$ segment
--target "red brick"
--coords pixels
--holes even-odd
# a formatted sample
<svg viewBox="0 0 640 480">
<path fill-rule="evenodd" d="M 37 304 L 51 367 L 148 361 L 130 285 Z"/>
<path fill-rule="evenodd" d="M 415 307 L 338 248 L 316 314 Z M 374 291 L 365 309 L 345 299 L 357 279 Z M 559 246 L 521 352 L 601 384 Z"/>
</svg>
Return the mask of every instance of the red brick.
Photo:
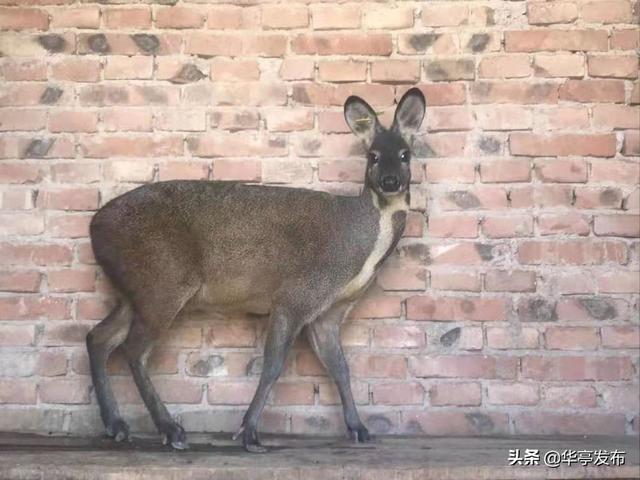
<svg viewBox="0 0 640 480">
<path fill-rule="evenodd" d="M 52 350 L 45 350 L 39 353 L 36 368 L 37 375 L 44 376 L 61 376 L 67 374 L 68 360 L 66 353 L 62 351 Z"/>
<path fill-rule="evenodd" d="M 516 375 L 517 363 L 517 357 L 492 357 L 480 355 L 441 355 L 439 356 L 417 356 L 409 358 L 409 368 L 411 373 L 417 377 L 454 378 L 487 378 L 514 379 Z"/>
<path fill-rule="evenodd" d="M 347 60 L 333 60 L 329 61 L 321 61 L 319 64 L 319 78 L 321 81 L 332 82 L 344 82 L 365 81 L 366 79 L 367 66 L 366 62 Z"/>
<path fill-rule="evenodd" d="M 384 383 L 380 384 L 375 384 L 371 386 L 372 394 L 372 403 L 375 405 L 422 405 L 424 398 L 424 388 L 418 383 Z"/>
<path fill-rule="evenodd" d="M 640 132 L 636 131 L 626 131 L 624 134 L 624 140 L 622 150 L 622 154 L 625 156 L 640 156 Z"/>
<path fill-rule="evenodd" d="M 629 50 L 633 50 L 640 47 L 640 39 L 637 33 L 637 29 L 623 29 L 619 30 L 615 30 L 611 32 L 611 49 Z"/>
<path fill-rule="evenodd" d="M 37 235 L 44 232 L 44 219 L 41 215 L 33 213 L 8 213 L 0 212 L 0 236 L 22 235 L 26 236 L 31 235 Z"/>
<path fill-rule="evenodd" d="M 599 242 L 575 240 L 576 241 L 549 242 L 531 241 L 523 242 L 518 249 L 518 256 L 520 263 L 526 264 L 577 265 L 596 265 L 608 262 L 626 263 L 627 253 L 625 245 L 619 242 Z"/>
<path fill-rule="evenodd" d="M 0 404 L 35 404 L 37 397 L 36 392 L 37 384 L 32 380 L 4 379 L 0 381 Z"/>
<path fill-rule="evenodd" d="M 588 59 L 589 76 L 594 77 L 608 77 L 633 79 L 637 78 L 638 70 L 638 61 L 637 56 L 609 55 L 600 55 L 596 56 L 590 55 Z"/>
<path fill-rule="evenodd" d="M 458 58 L 454 59 L 446 59 L 430 60 L 425 63 L 425 70 L 427 78 L 434 81 L 474 80 L 475 76 L 475 63 L 473 59 L 469 58 Z"/>
<path fill-rule="evenodd" d="M 171 162 L 159 165 L 159 180 L 161 181 L 179 179 L 187 179 L 204 180 L 208 179 L 209 173 L 209 166 L 207 163 L 197 162 L 190 162 L 188 163 L 180 161 L 181 162 Z"/>
<path fill-rule="evenodd" d="M 381 61 L 375 61 L 371 63 L 371 81 L 384 83 L 388 82 L 393 83 L 414 83 L 420 79 L 420 63 L 416 61 L 402 60 L 385 60 Z"/>
<path fill-rule="evenodd" d="M 443 131 L 472 130 L 474 123 L 472 113 L 467 107 L 450 106 L 448 107 L 435 107 L 431 109 L 431 115 L 427 116 L 425 123 L 429 131 Z"/>
<path fill-rule="evenodd" d="M 228 29 L 233 30 L 243 28 L 243 22 L 242 7 L 227 5 L 229 6 L 220 6 L 212 7 L 207 10 L 207 28 L 219 30 Z"/>
<path fill-rule="evenodd" d="M 177 136 L 148 136 L 128 137 L 113 135 L 108 136 L 102 136 L 86 137 L 80 145 L 80 149 L 86 158 L 105 158 L 113 156 L 132 157 L 141 157 L 174 156 L 182 154 L 182 138 Z"/>
<path fill-rule="evenodd" d="M 616 151 L 616 135 L 610 134 L 591 135 L 587 134 L 543 135 L 528 133 L 511 133 L 510 138 L 510 150 L 513 155 L 538 156 L 567 156 L 571 155 L 607 157 L 614 156 Z M 572 174 L 560 176 L 564 178 L 572 178 L 576 176 L 586 182 L 586 170 L 576 170 L 572 170 Z M 572 163 L 577 167 L 580 163 Z"/>
<path fill-rule="evenodd" d="M 545 412 L 521 412 L 514 416 L 516 433 L 529 435 L 534 434 L 552 435 L 561 433 L 577 435 L 584 434 L 590 431 L 597 431 L 602 434 L 607 435 L 620 435 L 624 434 L 626 421 L 624 415 L 620 414 L 598 414 L 566 413 L 562 414 Z"/>
<path fill-rule="evenodd" d="M 529 216 L 511 216 L 507 217 L 487 217 L 482 222 L 482 233 L 489 238 L 499 238 L 524 237 L 533 235 L 533 219 Z"/>
<path fill-rule="evenodd" d="M 468 6 L 465 4 L 451 4 L 447 2 L 428 4 L 422 6 L 422 21 L 424 26 L 431 27 L 453 26 L 457 26 L 466 24 L 468 20 L 469 14 Z"/>
<path fill-rule="evenodd" d="M 278 74 L 285 80 L 312 80 L 314 75 L 315 64 L 313 60 L 310 60 L 298 58 L 285 58 L 282 63 Z"/>
<path fill-rule="evenodd" d="M 513 271 L 495 270 L 487 272 L 485 279 L 485 290 L 490 291 L 523 292 L 535 291 L 536 287 L 536 276 L 535 272 L 527 271 Z"/>
<path fill-rule="evenodd" d="M 598 347 L 599 341 L 598 332 L 596 328 L 586 327 L 550 327 L 544 332 L 546 349 L 567 350 L 594 350 Z"/>
<path fill-rule="evenodd" d="M 513 78 L 528 77 L 531 73 L 530 58 L 526 55 L 513 55 L 486 56 L 480 61 L 479 68 L 479 78 Z"/>
<path fill-rule="evenodd" d="M 536 55 L 534 58 L 534 69 L 536 77 L 573 77 L 580 78 L 585 75 L 585 60 L 582 54 L 556 54 L 552 55 Z"/>
<path fill-rule="evenodd" d="M 563 30 L 542 29 L 538 30 L 505 31 L 505 51 L 510 52 L 560 51 L 564 50 L 573 51 L 605 51 L 608 47 L 608 35 L 606 30 Z"/>
<path fill-rule="evenodd" d="M 103 11 L 106 27 L 112 29 L 141 29 L 150 28 L 151 24 L 151 11 L 149 7 L 145 6 L 144 7 L 126 8 L 108 8 Z"/>
<path fill-rule="evenodd" d="M 372 346 L 376 348 L 419 348 L 425 346 L 425 335 L 423 329 L 419 327 L 385 326 L 375 327 Z"/>
<path fill-rule="evenodd" d="M 164 402 L 168 403 L 185 404 L 197 404 L 201 403 L 202 397 L 202 385 L 185 380 L 170 378 L 163 378 L 154 381 L 154 385 L 156 386 L 158 393 Z"/>
<path fill-rule="evenodd" d="M 104 75 L 105 79 L 151 79 L 153 72 L 153 58 L 144 56 L 135 56 L 131 57 L 121 56 L 110 56 L 107 61 L 104 71 Z"/>
<path fill-rule="evenodd" d="M 32 346 L 35 342 L 35 326 L 15 326 L 11 325 L 9 326 L 4 326 L 0 327 L 0 346 L 10 347 L 25 346 Z"/>
<path fill-rule="evenodd" d="M 640 404 L 637 386 L 633 385 L 614 386 L 610 385 L 606 385 L 602 387 L 601 393 L 606 405 L 610 411 L 619 412 L 637 412 L 640 408 Z"/>
<path fill-rule="evenodd" d="M 532 128 L 533 123 L 533 116 L 530 110 L 526 107 L 514 106 L 493 105 L 489 106 L 479 106 L 474 109 L 477 123 L 483 130 L 524 130 Z"/>
<path fill-rule="evenodd" d="M 459 53 L 458 43 L 459 43 L 457 36 L 451 33 L 418 33 L 414 34 L 398 34 L 398 53 L 415 55 L 422 54 L 426 54 L 449 55 Z"/>
<path fill-rule="evenodd" d="M 636 128 L 638 124 L 637 120 L 640 115 L 640 108 L 623 105 L 597 105 L 593 107 L 593 122 L 596 127 L 611 129 L 622 129 L 627 128 L 631 129 Z"/>
<path fill-rule="evenodd" d="M 392 50 L 392 43 L 390 34 L 378 33 L 363 34 L 359 33 L 345 34 L 302 34 L 293 38 L 291 44 L 292 51 L 297 54 L 340 55 L 356 54 L 359 55 L 389 55 Z"/>
<path fill-rule="evenodd" d="M 567 80 L 560 88 L 558 97 L 562 100 L 587 103 L 623 103 L 625 98 L 624 85 L 623 81 L 611 80 Z"/>
<path fill-rule="evenodd" d="M 543 116 L 547 117 L 548 129 L 553 130 L 578 129 L 587 129 L 589 125 L 589 112 L 587 108 L 579 107 L 555 107 L 543 113 Z"/>
<path fill-rule="evenodd" d="M 601 336 L 602 346 L 606 348 L 618 349 L 619 348 L 637 348 L 640 343 L 640 328 L 636 326 L 603 326 L 601 329 Z"/>
<path fill-rule="evenodd" d="M 599 291 L 603 293 L 637 293 L 640 289 L 640 277 L 637 271 L 618 271 L 614 272 L 607 272 L 598 276 L 597 281 Z"/>
<path fill-rule="evenodd" d="M 466 412 L 442 410 L 425 412 L 424 410 L 403 412 L 402 416 L 405 429 L 413 432 L 417 431 L 422 434 L 433 435 L 459 436 L 495 434 L 500 433 L 505 434 L 508 430 L 508 418 L 506 414 L 497 413 Z"/>
<path fill-rule="evenodd" d="M 45 11 L 37 9 L 25 8 L 0 8 L 0 30 L 47 30 L 49 23 L 49 16 Z"/>
<path fill-rule="evenodd" d="M 266 5 L 262 7 L 262 24 L 264 29 L 290 29 L 307 27 L 309 23 L 309 14 L 305 5 Z"/>
<path fill-rule="evenodd" d="M 250 160 L 234 160 L 216 159 L 213 164 L 212 177 L 217 180 L 229 180 L 252 181 L 259 181 L 261 177 L 261 165 L 260 161 Z"/>
<path fill-rule="evenodd" d="M 512 160 L 504 160 L 483 162 L 480 166 L 480 175 L 482 182 L 489 183 L 504 183 L 529 182 L 531 177 L 531 167 L 529 159 L 516 159 Z"/>
<path fill-rule="evenodd" d="M 538 217 L 538 221 L 539 231 L 541 235 L 546 235 L 569 234 L 587 236 L 590 232 L 589 218 L 574 212 L 565 214 L 552 214 L 542 215 Z"/>
<path fill-rule="evenodd" d="M 506 320 L 507 303 L 502 299 L 468 297 L 463 299 L 452 297 L 415 296 L 407 299 L 407 318 L 413 320 L 450 321 L 470 320 L 473 321 L 495 321 Z"/>
<path fill-rule="evenodd" d="M 542 404 L 547 407 L 560 408 L 566 407 L 573 408 L 592 408 L 597 406 L 597 394 L 593 387 L 579 386 L 547 386 L 543 391 Z"/>
<path fill-rule="evenodd" d="M 360 27 L 361 21 L 361 8 L 359 5 L 351 4 L 342 5 L 336 4 L 327 5 L 327 4 L 310 5 L 313 20 L 312 24 L 314 29 L 319 30 L 350 29 L 356 29 Z"/>
<path fill-rule="evenodd" d="M 66 404 L 86 404 L 90 403 L 89 390 L 89 378 L 81 380 L 67 380 L 59 379 L 42 381 L 39 385 L 39 395 L 41 402 L 47 403 Z"/>
<path fill-rule="evenodd" d="M 638 176 L 640 175 L 640 167 L 637 163 L 625 161 L 619 161 L 609 160 L 605 161 L 591 161 L 591 182 L 610 182 L 615 184 L 615 186 L 629 184 L 636 184 Z"/>
<path fill-rule="evenodd" d="M 187 142 L 189 149 L 193 155 L 202 157 L 251 156 L 282 156 L 286 154 L 286 144 L 283 138 L 263 135 L 257 136 L 255 134 L 239 133 L 217 133 L 215 134 L 189 137 Z"/>
<path fill-rule="evenodd" d="M 364 24 L 367 29 L 378 29 L 385 30 L 409 28 L 413 26 L 414 18 L 414 9 L 411 7 L 396 7 L 392 8 L 386 7 L 373 7 L 365 11 L 364 18 Z"/>
<path fill-rule="evenodd" d="M 211 62 L 211 79 L 215 81 L 223 81 L 221 82 L 241 80 L 242 81 L 247 81 L 258 80 L 260 77 L 260 69 L 257 61 L 253 60 L 243 60 L 213 59 Z"/>
<path fill-rule="evenodd" d="M 426 286 L 426 272 L 424 267 L 409 265 L 395 266 L 388 264 L 382 267 L 377 276 L 377 283 L 385 290 L 424 290 Z"/>
<path fill-rule="evenodd" d="M 640 237 L 640 216 L 636 215 L 597 215 L 594 219 L 594 234 L 601 236 L 637 237 Z"/>
<path fill-rule="evenodd" d="M 458 238 L 476 238 L 478 234 L 478 219 L 474 217 L 460 215 L 450 216 L 429 216 L 429 235 L 433 237 L 440 237 L 447 238 L 451 237 Z"/>
<path fill-rule="evenodd" d="M 41 278 L 41 273 L 34 271 L 0 271 L 0 291 L 7 292 L 37 292 L 39 289 Z"/>
<path fill-rule="evenodd" d="M 630 358 L 620 357 L 594 357 L 574 356 L 552 357 L 529 356 L 522 359 L 522 378 L 539 380 L 572 381 L 597 380 L 604 381 L 627 380 L 633 376 L 633 367 Z"/>
<path fill-rule="evenodd" d="M 31 131 L 43 129 L 46 123 L 46 112 L 42 110 L 10 109 L 2 109 L 0 112 L 0 131 Z"/>
<path fill-rule="evenodd" d="M 65 7 L 56 8 L 51 11 L 51 28 L 65 28 L 69 27 L 93 29 L 99 28 L 100 22 L 100 11 L 99 7 L 90 6 L 86 7 L 79 7 L 75 8 Z"/>
<path fill-rule="evenodd" d="M 487 342 L 489 347 L 502 350 L 523 349 L 537 349 L 539 346 L 538 337 L 539 337 L 537 329 L 530 327 L 511 328 L 499 327 L 489 327 L 487 330 Z"/>
<path fill-rule="evenodd" d="M 54 111 L 49 113 L 48 126 L 49 131 L 57 133 L 62 132 L 94 132 L 97 130 L 98 116 L 96 112 L 82 111 L 75 111 L 70 110 L 66 111 Z"/>
<path fill-rule="evenodd" d="M 67 269 L 63 270 L 55 270 L 47 272 L 47 280 L 50 292 L 85 292 L 94 291 L 95 287 L 95 271 L 91 270 L 86 270 Z"/>
<path fill-rule="evenodd" d="M 5 58 L 0 64 L 0 78 L 10 81 L 21 81 L 25 80 L 29 81 L 34 80 L 47 80 L 47 66 L 46 62 L 38 58 L 30 58 L 17 58 L 13 59 L 9 58 Z"/>
<path fill-rule="evenodd" d="M 505 383 L 503 384 L 489 384 L 487 388 L 487 403 L 495 405 L 536 405 L 539 401 L 539 393 L 537 385 L 526 384 L 522 383 Z"/>
<path fill-rule="evenodd" d="M 481 291 L 481 279 L 479 275 L 475 273 L 468 273 L 444 271 L 431 270 L 430 277 L 430 288 L 437 290 L 470 291 L 477 292 Z"/>
<path fill-rule="evenodd" d="M 384 318 L 399 317 L 401 312 L 401 297 L 393 295 L 376 295 L 371 291 L 360 300 L 350 314 L 350 318 Z"/>
<path fill-rule="evenodd" d="M 572 23 L 578 18 L 578 8 L 575 2 L 554 1 L 554 2 L 534 1 L 527 4 L 527 15 L 529 24 L 536 25 L 545 25 L 561 23 Z"/>
<path fill-rule="evenodd" d="M 67 265 L 71 263 L 72 259 L 72 251 L 70 247 L 65 245 L 31 243 L 20 245 L 5 243 L 0 243 L 0 264 L 5 265 L 18 265 L 22 266 L 33 265 L 45 266 L 58 265 Z"/>
<path fill-rule="evenodd" d="M 47 223 L 47 231 L 52 237 L 59 238 L 85 238 L 89 236 L 89 224 L 91 219 L 91 215 L 76 214 L 72 215 L 62 214 L 64 215 L 49 216 Z"/>
<path fill-rule="evenodd" d="M 256 345 L 256 327 L 254 322 L 242 322 L 238 320 L 231 321 L 208 327 L 204 334 L 205 344 L 210 346 L 219 347 L 252 347 Z"/>
<path fill-rule="evenodd" d="M 314 387 L 314 383 L 277 383 L 274 387 L 272 405 L 313 405 L 315 397 Z"/>
<path fill-rule="evenodd" d="M 482 389 L 480 383 L 474 382 L 457 382 L 455 383 L 438 383 L 432 386 L 429 390 L 430 405 L 434 406 L 479 406 L 482 401 Z"/>
<path fill-rule="evenodd" d="M 160 8 L 156 10 L 155 17 L 155 23 L 158 28 L 174 28 L 178 29 L 197 28 L 202 27 L 205 19 L 205 15 L 203 11 L 196 7 L 186 6 L 175 6 L 173 7 Z"/>
<path fill-rule="evenodd" d="M 101 120 L 106 131 L 152 131 L 152 113 L 147 110 L 131 108 L 119 108 L 117 109 L 103 109 L 101 112 Z"/>
<path fill-rule="evenodd" d="M 314 116 L 312 110 L 303 109 L 277 108 L 273 108 L 263 112 L 263 117 L 266 121 L 267 130 L 274 132 L 287 132 L 309 130 L 313 128 Z"/>
<path fill-rule="evenodd" d="M 349 362 L 353 376 L 356 377 L 379 378 L 405 378 L 406 374 L 406 362 L 405 357 L 388 355 L 377 355 L 361 354 L 351 357 Z"/>
<path fill-rule="evenodd" d="M 319 399 L 321 405 L 341 405 L 341 400 L 336 385 L 333 383 L 319 383 Z M 352 381 L 352 390 L 355 403 L 361 405 L 365 405 L 369 403 L 369 391 L 368 384 L 364 382 L 358 382 Z"/>
<path fill-rule="evenodd" d="M 505 103 L 528 104 L 556 104 L 558 101 L 558 85 L 550 83 L 525 83 L 520 81 L 500 82 L 493 82 L 479 81 L 471 84 L 471 99 L 473 104 L 500 104 Z"/>
<path fill-rule="evenodd" d="M 604 1 L 600 0 L 585 3 L 581 6 L 581 10 L 580 14 L 583 21 L 591 23 L 601 23 L 605 24 L 616 23 L 631 23 L 633 19 L 632 4 L 627 0 L 616 0 Z"/>
</svg>

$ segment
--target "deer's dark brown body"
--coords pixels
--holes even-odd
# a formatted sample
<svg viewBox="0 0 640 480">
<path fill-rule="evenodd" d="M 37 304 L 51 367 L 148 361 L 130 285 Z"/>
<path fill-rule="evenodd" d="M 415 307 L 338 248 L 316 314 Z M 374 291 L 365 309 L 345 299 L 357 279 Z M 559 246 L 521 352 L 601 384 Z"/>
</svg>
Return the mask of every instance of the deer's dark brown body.
<svg viewBox="0 0 640 480">
<path fill-rule="evenodd" d="M 348 368 L 339 343 L 339 325 L 402 235 L 408 206 L 410 176 L 406 135 L 419 127 L 424 113 L 424 97 L 414 88 L 401 99 L 391 130 L 381 128 L 373 111 L 361 100 L 351 96 L 345 105 L 345 115 L 354 132 L 364 140 L 370 151 L 364 190 L 359 197 L 348 197 L 301 189 L 248 185 L 232 182 L 174 181 L 145 185 L 112 200 L 96 213 L 91 224 L 91 238 L 96 258 L 121 294 L 121 301 L 105 320 L 96 326 L 87 337 L 92 375 L 103 420 L 108 433 L 120 441 L 128 436 L 128 427 L 121 418 L 105 370 L 107 358 L 114 348 L 122 344 L 138 388 L 159 430 L 175 448 L 186 448 L 185 431 L 173 420 L 153 388 L 144 366 L 155 341 L 179 318 L 193 310 L 268 314 L 270 319 L 260 383 L 239 432 L 248 451 L 263 451 L 255 428 L 272 385 L 278 377 L 291 344 L 304 328 L 315 351 L 338 385 L 349 431 L 355 440 L 366 441 L 370 436 L 359 418 L 351 394 Z"/>
</svg>

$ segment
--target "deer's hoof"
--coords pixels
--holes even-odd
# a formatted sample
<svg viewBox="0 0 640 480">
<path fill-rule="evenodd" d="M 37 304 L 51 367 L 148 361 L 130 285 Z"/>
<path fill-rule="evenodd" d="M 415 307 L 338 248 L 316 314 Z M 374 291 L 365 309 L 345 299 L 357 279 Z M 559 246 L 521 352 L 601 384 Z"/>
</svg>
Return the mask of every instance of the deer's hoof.
<svg viewBox="0 0 640 480">
<path fill-rule="evenodd" d="M 189 445 L 186 438 L 186 434 L 184 430 L 179 424 L 173 424 L 166 427 L 161 433 L 163 433 L 163 444 L 168 445 L 177 450 L 185 450 L 189 448 Z"/>
<path fill-rule="evenodd" d="M 107 426 L 106 430 L 108 435 L 113 438 L 116 442 L 129 441 L 129 427 L 127 423 L 123 420 L 118 418 L 113 421 Z"/>
<path fill-rule="evenodd" d="M 360 425 L 359 427 L 353 429 L 349 428 L 349 435 L 353 442 L 358 443 L 365 443 L 369 442 L 373 440 L 372 436 L 364 425 Z"/>
<path fill-rule="evenodd" d="M 258 434 L 256 429 L 252 428 L 246 428 L 242 431 L 243 441 L 243 446 L 246 451 L 250 453 L 265 453 L 269 450 L 261 444 L 259 438 Z"/>
</svg>

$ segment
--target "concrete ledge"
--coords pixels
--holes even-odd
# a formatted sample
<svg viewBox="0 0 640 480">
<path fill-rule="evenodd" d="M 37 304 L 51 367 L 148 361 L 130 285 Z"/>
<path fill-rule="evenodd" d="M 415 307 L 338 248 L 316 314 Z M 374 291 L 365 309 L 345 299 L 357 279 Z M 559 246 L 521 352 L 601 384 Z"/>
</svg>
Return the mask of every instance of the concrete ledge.
<svg viewBox="0 0 640 480">
<path fill-rule="evenodd" d="M 325 437 L 265 436 L 263 442 L 272 449 L 266 454 L 247 454 L 226 435 L 190 435 L 191 450 L 183 452 L 175 452 L 161 445 L 157 438 L 137 438 L 127 444 L 116 444 L 105 438 L 53 437 L 0 433 L 0 479 L 85 480 L 149 480 L 153 479 L 194 480 L 258 480 L 376 480 L 436 480 L 596 479 L 640 479 L 638 437 L 476 437 L 472 438 L 408 437 L 380 437 L 372 444 L 356 445 L 345 440 Z M 544 466 L 508 466 L 509 449 L 539 449 L 542 455 L 546 451 L 617 450 L 626 451 L 624 466 L 586 466 L 576 465 L 551 468 Z"/>
</svg>

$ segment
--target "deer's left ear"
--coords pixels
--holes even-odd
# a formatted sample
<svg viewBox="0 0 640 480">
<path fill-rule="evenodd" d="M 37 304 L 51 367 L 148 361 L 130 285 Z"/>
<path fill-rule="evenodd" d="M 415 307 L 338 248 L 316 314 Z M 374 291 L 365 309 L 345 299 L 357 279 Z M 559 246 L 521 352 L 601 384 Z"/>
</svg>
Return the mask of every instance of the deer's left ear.
<svg viewBox="0 0 640 480">
<path fill-rule="evenodd" d="M 424 96 L 418 88 L 410 88 L 403 96 L 399 102 L 395 114 L 392 129 L 396 130 L 406 139 L 410 139 L 419 129 L 425 115 L 426 103 Z"/>
</svg>

